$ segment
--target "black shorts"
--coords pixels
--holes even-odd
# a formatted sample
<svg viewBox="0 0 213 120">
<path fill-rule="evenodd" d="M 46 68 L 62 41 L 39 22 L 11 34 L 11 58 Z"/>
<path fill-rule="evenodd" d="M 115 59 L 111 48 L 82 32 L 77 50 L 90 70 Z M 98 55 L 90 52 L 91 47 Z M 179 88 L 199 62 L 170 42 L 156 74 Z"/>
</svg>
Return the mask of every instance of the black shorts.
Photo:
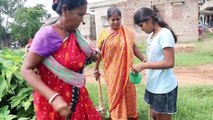
<svg viewBox="0 0 213 120">
<path fill-rule="evenodd" d="M 157 113 L 164 114 L 175 114 L 176 112 L 177 106 L 176 108 L 177 104 L 176 106 L 177 100 L 177 95 L 178 87 L 176 87 L 176 88 L 169 92 L 170 93 L 160 94 L 155 94 L 150 92 L 146 90 L 145 92 L 145 96 L 144 98 L 145 102 L 151 106 L 152 111 Z"/>
</svg>

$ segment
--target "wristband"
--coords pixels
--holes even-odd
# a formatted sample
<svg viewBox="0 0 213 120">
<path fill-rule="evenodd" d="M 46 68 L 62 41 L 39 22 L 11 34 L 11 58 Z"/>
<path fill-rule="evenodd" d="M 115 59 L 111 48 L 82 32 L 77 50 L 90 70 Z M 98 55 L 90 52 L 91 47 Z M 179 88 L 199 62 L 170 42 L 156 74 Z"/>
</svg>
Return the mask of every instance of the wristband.
<svg viewBox="0 0 213 120">
<path fill-rule="evenodd" d="M 60 94 L 58 93 L 53 94 L 50 98 L 49 97 L 48 103 L 51 104 L 55 98 Z"/>
</svg>

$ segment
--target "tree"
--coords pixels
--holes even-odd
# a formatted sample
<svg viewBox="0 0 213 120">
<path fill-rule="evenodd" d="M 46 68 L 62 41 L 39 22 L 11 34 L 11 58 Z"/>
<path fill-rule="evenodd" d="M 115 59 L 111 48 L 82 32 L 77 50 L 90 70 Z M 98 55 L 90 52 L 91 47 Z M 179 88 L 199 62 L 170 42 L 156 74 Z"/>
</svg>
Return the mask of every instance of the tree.
<svg viewBox="0 0 213 120">
<path fill-rule="evenodd" d="M 26 7 L 19 9 L 16 13 L 14 22 L 11 25 L 11 33 L 14 39 L 19 41 L 23 43 L 24 44 L 26 44 L 27 40 L 33 38 L 35 33 L 39 30 L 39 29 L 43 23 L 43 21 L 50 17 L 50 14 L 45 10 L 43 5 L 39 4 L 39 5 L 32 7 L 26 8 Z"/>
<path fill-rule="evenodd" d="M 27 0 L 0 0 L 0 43 L 1 47 L 3 46 L 3 42 L 5 43 L 9 38 L 8 39 L 10 27 L 9 19 L 12 19 L 14 17 L 17 10 L 18 9 L 23 7 L 23 3 Z M 2 24 L 5 23 L 4 25 Z"/>
<path fill-rule="evenodd" d="M 14 18 L 15 14 L 18 8 L 19 9 L 23 7 L 23 3 L 27 0 L 0 0 L 0 16 L 2 17 L 4 15 L 6 20 L 6 24 L 5 28 L 8 29 L 9 25 L 8 27 L 8 18 Z"/>
</svg>

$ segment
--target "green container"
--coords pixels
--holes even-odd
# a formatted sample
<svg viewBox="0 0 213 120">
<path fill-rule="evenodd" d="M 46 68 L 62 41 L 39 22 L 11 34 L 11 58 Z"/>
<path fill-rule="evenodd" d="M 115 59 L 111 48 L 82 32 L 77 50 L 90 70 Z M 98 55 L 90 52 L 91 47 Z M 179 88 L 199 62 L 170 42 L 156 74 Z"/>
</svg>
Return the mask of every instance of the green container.
<svg viewBox="0 0 213 120">
<path fill-rule="evenodd" d="M 129 75 L 130 77 L 130 82 L 134 84 L 139 84 L 141 82 L 142 78 L 142 74 L 138 73 L 135 73 L 135 74 L 131 72 Z"/>
</svg>

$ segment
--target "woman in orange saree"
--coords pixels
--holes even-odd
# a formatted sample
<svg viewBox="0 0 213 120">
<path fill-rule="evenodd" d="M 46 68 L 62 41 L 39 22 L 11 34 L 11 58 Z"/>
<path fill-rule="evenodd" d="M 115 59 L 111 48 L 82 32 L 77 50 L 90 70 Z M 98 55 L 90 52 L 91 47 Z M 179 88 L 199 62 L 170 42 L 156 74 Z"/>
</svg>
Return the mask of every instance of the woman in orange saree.
<svg viewBox="0 0 213 120">
<path fill-rule="evenodd" d="M 135 40 L 133 32 L 128 28 L 121 25 L 121 11 L 117 8 L 113 7 L 108 9 L 107 16 L 111 28 L 102 30 L 99 34 L 99 37 L 97 43 L 98 48 L 102 51 L 102 55 L 96 63 L 95 68 L 95 76 L 97 80 L 100 76 L 99 69 L 99 64 L 102 58 L 103 62 L 103 66 L 105 78 L 108 94 L 109 107 L 110 111 L 110 116 L 112 120 L 126 120 L 131 119 L 136 120 L 138 119 L 136 101 L 136 92 L 134 84 L 130 83 L 129 78 L 129 71 L 133 64 L 134 54 L 142 61 L 146 60 L 142 55 L 138 49 L 135 44 Z"/>
</svg>

